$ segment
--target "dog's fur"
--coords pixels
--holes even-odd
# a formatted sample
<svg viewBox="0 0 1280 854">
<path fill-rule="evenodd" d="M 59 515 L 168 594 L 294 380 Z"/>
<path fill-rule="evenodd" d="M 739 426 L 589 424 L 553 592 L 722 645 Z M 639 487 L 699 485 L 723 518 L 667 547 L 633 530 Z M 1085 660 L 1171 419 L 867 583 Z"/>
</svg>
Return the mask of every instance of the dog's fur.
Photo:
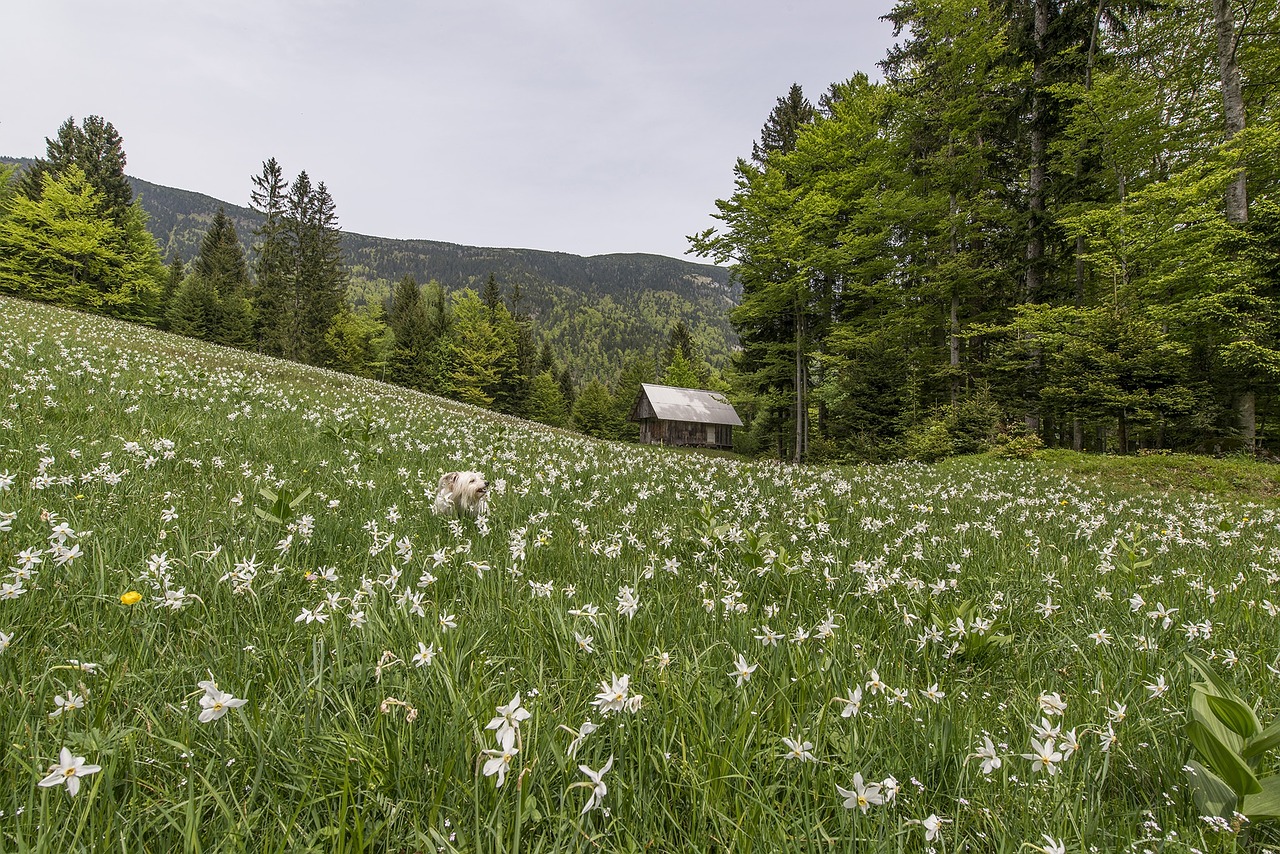
<svg viewBox="0 0 1280 854">
<path fill-rule="evenodd" d="M 472 471 L 447 472 L 441 477 L 433 510 L 438 515 L 456 512 L 478 516 L 487 515 L 487 503 L 488 485 L 482 473 Z"/>
</svg>

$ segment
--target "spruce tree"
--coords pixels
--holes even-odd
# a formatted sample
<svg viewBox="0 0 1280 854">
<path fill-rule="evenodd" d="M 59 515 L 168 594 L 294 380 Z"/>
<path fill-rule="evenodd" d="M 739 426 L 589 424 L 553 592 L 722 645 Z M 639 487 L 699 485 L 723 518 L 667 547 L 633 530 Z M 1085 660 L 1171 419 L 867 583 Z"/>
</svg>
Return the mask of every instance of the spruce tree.
<svg viewBox="0 0 1280 854">
<path fill-rule="evenodd" d="M 273 157 L 264 162 L 262 172 L 252 178 L 253 187 L 249 206 L 263 216 L 263 222 L 254 232 L 255 238 L 251 297 L 255 310 L 254 336 L 260 352 L 278 356 L 284 354 L 288 325 L 288 313 L 292 305 L 289 293 L 289 262 L 284 230 L 285 200 L 288 186 L 279 163 Z"/>
<path fill-rule="evenodd" d="M 526 418 L 555 427 L 564 427 L 568 420 L 568 405 L 555 378 L 549 370 L 538 373 L 532 380 L 526 408 Z"/>
<path fill-rule="evenodd" d="M 433 374 L 431 361 L 435 340 L 420 287 L 412 275 L 406 275 L 395 286 L 387 306 L 387 321 L 393 337 L 387 368 L 389 381 L 403 386 L 424 391 L 434 390 L 436 378 Z"/>
<path fill-rule="evenodd" d="M 248 268 L 243 249 L 233 224 L 223 209 L 219 208 L 208 231 L 204 237 L 198 254 L 193 261 L 193 276 L 203 279 L 214 296 L 214 314 L 207 330 L 208 340 L 229 346 L 246 347 L 251 345 L 253 325 L 252 307 L 248 300 L 249 282 Z"/>
<path fill-rule="evenodd" d="M 813 106 L 804 95 L 800 84 L 792 84 L 785 96 L 778 98 L 775 106 L 761 132 L 760 141 L 753 143 L 752 158 L 757 164 L 764 164 L 771 152 L 778 151 L 785 153 L 794 149 L 799 128 L 812 122 L 815 116 L 815 111 Z"/>
<path fill-rule="evenodd" d="M 174 257 L 168 266 L 160 300 L 160 325 L 162 329 L 168 329 L 167 313 L 175 295 L 186 275 L 185 266 L 180 256 L 175 253 Z"/>
<path fill-rule="evenodd" d="M 481 295 L 481 299 L 489 311 L 491 323 L 496 320 L 496 313 L 498 308 L 502 303 L 502 298 L 501 289 L 497 283 L 495 275 L 490 273 Z"/>
<path fill-rule="evenodd" d="M 91 115 L 78 128 L 72 116 L 60 126 L 55 140 L 46 138 L 47 151 L 46 158 L 38 159 L 23 177 L 19 188 L 28 199 L 39 200 L 43 189 L 43 176 L 48 173 L 58 176 L 64 174 L 69 167 L 76 166 L 83 172 L 87 181 L 98 190 L 104 211 L 119 226 L 124 227 L 128 209 L 132 201 L 132 189 L 124 173 L 126 158 L 121 137 L 112 124 L 99 116 Z"/>
</svg>

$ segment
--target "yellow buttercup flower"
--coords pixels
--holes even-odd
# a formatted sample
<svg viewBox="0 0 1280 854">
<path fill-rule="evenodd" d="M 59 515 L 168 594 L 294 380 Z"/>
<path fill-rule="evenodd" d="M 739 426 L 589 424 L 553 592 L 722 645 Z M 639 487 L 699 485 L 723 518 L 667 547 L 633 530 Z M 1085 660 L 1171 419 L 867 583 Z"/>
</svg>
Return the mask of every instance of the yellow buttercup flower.
<svg viewBox="0 0 1280 854">
<path fill-rule="evenodd" d="M 141 601 L 142 596 L 139 592 L 131 590 L 121 595 L 120 602 L 124 605 L 131 606 Z"/>
</svg>

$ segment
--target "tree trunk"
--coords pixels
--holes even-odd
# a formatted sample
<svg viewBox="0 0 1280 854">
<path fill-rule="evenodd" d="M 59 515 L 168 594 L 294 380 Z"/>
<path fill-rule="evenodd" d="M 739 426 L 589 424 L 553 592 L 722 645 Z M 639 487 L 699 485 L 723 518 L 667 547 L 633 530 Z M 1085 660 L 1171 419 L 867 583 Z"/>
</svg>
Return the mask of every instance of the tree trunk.
<svg viewBox="0 0 1280 854">
<path fill-rule="evenodd" d="M 1237 53 L 1239 37 L 1230 0 L 1213 0 L 1226 139 L 1230 140 L 1245 128 L 1246 122 Z M 1250 388 L 1236 394 L 1235 407 L 1243 449 L 1251 453 L 1256 450 L 1256 393 Z M 1226 218 L 1229 223 L 1240 224 L 1247 222 L 1247 176 L 1243 169 L 1228 187 L 1225 199 Z"/>
<path fill-rule="evenodd" d="M 1228 141 L 1244 129 L 1246 123 L 1239 66 L 1237 58 L 1238 36 L 1236 30 L 1231 0 L 1213 0 L 1226 136 Z M 1246 176 L 1243 169 L 1238 176 L 1228 187 L 1226 195 L 1226 216 L 1228 222 L 1240 224 L 1247 221 Z"/>
<path fill-rule="evenodd" d="M 1128 433 L 1127 412 L 1121 411 L 1118 416 L 1118 434 L 1117 438 L 1118 452 L 1123 455 L 1128 455 Z"/>
<path fill-rule="evenodd" d="M 952 288 L 949 323 L 949 340 L 951 376 L 951 402 L 954 407 L 959 399 L 961 384 L 959 367 L 960 363 L 960 333 L 959 314 L 960 298 L 958 284 L 953 281 Z M 949 206 L 951 216 L 950 237 L 950 253 L 953 263 L 958 254 L 958 240 L 956 218 L 958 207 L 957 195 L 954 191 L 950 194 Z"/>
<path fill-rule="evenodd" d="M 1045 40 L 1048 30 L 1049 0 L 1035 0 L 1033 31 L 1034 47 L 1032 78 L 1032 102 L 1029 133 L 1030 149 L 1030 166 L 1028 180 L 1029 208 L 1029 231 L 1026 252 L 1025 290 L 1028 300 L 1034 301 L 1043 284 L 1042 264 L 1044 251 L 1043 222 L 1044 218 L 1044 191 L 1046 175 L 1045 160 L 1045 125 L 1043 88 L 1045 75 Z"/>
<path fill-rule="evenodd" d="M 1083 450 L 1084 446 L 1084 437 L 1083 424 L 1080 418 L 1075 418 L 1072 422 L 1072 446 L 1073 450 L 1079 452 Z"/>
<path fill-rule="evenodd" d="M 807 440 L 808 434 L 807 368 L 805 360 L 805 315 L 803 302 L 798 293 L 796 309 L 795 387 L 796 397 L 795 426 L 795 446 L 794 463 L 802 463 L 807 456 L 808 444 Z"/>
</svg>

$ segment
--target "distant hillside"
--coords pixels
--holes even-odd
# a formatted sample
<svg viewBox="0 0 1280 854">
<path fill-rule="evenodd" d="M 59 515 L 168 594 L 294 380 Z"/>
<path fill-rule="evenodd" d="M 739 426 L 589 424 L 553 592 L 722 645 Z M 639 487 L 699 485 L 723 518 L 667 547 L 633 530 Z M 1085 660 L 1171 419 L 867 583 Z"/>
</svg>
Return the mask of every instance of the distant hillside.
<svg viewBox="0 0 1280 854">
<path fill-rule="evenodd" d="M 585 257 L 541 250 L 474 247 L 429 240 L 397 240 L 344 232 L 343 251 L 351 276 L 350 299 L 357 305 L 385 300 L 393 282 L 410 273 L 423 283 L 434 278 L 451 290 L 470 286 L 478 290 L 492 273 L 508 295 L 517 281 L 522 289 L 522 310 L 534 319 L 541 339 L 548 340 L 559 355 L 568 359 L 578 375 L 611 378 L 627 354 L 652 354 L 661 349 L 672 326 L 683 317 L 713 365 L 723 367 L 736 340 L 727 317 L 740 292 L 724 268 L 650 254 L 616 254 Z M 260 217 L 250 209 L 195 192 L 163 186 L 130 177 L 135 193 L 150 217 L 149 225 L 167 262 L 175 256 L 193 258 L 218 206 L 224 207 L 248 250 Z"/>
</svg>

